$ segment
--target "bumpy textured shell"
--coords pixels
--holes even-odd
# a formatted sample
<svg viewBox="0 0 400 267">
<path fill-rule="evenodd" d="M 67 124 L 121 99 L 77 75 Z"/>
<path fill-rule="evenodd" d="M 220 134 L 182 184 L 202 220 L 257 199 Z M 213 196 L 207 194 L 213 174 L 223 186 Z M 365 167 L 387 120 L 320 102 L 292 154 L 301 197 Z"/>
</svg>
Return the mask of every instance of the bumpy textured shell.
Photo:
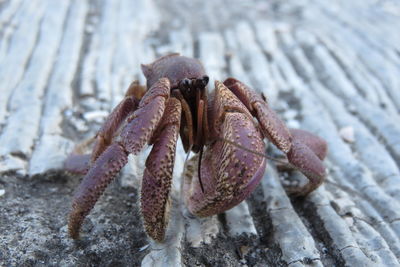
<svg viewBox="0 0 400 267">
<path fill-rule="evenodd" d="M 197 59 L 185 57 L 175 53 L 175 54 L 168 55 L 160 58 L 150 64 L 142 64 L 141 66 L 143 73 L 147 80 L 147 87 L 149 88 L 162 77 L 168 78 L 171 84 L 171 89 L 176 88 L 181 80 L 185 78 L 193 79 L 198 78 L 205 76 L 205 71 L 201 63 Z"/>
</svg>

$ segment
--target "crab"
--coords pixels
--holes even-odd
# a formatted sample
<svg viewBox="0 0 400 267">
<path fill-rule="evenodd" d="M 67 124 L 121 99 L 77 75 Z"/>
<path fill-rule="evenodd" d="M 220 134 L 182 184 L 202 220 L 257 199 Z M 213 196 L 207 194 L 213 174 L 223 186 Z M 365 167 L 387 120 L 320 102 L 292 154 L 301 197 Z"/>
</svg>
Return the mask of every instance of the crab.
<svg viewBox="0 0 400 267">
<path fill-rule="evenodd" d="M 266 99 L 235 78 L 228 78 L 223 82 L 215 81 L 215 90 L 208 95 L 207 86 L 209 79 L 200 61 L 177 54 L 170 54 L 141 67 L 147 82 L 147 87 L 141 86 L 136 82 L 130 85 L 123 100 L 115 107 L 95 137 L 93 150 L 88 160 L 82 155 L 73 155 L 66 160 L 65 167 L 69 171 L 86 173 L 74 196 L 68 227 L 70 236 L 77 240 L 82 223 L 106 188 L 127 162 L 129 154 L 138 154 L 147 144 L 153 146 L 146 161 L 141 188 L 140 201 L 144 227 L 148 236 L 159 243 L 164 240 L 168 220 L 172 179 L 177 139 L 180 135 L 185 152 L 192 152 L 197 154 L 193 159 L 191 175 L 184 175 L 182 195 L 188 209 L 194 216 L 205 217 L 221 213 L 239 204 L 254 190 L 264 175 L 266 163 L 264 138 L 266 138 L 285 154 L 290 165 L 299 170 L 308 178 L 308 183 L 293 192 L 299 195 L 306 195 L 317 188 L 323 182 L 325 175 L 325 168 L 322 161 L 326 155 L 327 145 L 323 139 L 304 130 L 288 129 L 269 106 Z"/>
</svg>

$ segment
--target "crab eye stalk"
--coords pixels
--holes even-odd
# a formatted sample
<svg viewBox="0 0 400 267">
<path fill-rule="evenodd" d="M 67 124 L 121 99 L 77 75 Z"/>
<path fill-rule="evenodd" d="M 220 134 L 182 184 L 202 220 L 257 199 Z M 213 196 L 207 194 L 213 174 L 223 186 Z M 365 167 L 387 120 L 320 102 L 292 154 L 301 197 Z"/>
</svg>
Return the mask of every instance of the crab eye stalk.
<svg viewBox="0 0 400 267">
<path fill-rule="evenodd" d="M 188 79 L 189 78 L 184 78 L 179 84 L 179 88 L 182 90 L 188 90 L 189 88 L 189 91 L 192 84 L 192 80 Z"/>
<path fill-rule="evenodd" d="M 193 82 L 194 87 L 200 89 L 202 89 L 206 87 L 209 81 L 209 77 L 206 75 L 205 75 L 200 78 L 195 79 Z"/>
</svg>

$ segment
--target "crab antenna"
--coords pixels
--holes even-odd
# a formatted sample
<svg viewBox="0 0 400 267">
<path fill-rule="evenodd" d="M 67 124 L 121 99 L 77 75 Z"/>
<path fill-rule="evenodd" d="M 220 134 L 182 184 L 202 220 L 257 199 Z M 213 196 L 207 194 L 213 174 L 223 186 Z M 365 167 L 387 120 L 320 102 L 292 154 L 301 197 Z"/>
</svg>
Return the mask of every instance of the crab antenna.
<svg viewBox="0 0 400 267">
<path fill-rule="evenodd" d="M 203 147 L 202 147 L 199 152 L 198 170 L 198 177 L 201 189 L 203 194 L 204 194 L 204 190 L 203 183 L 202 183 L 200 171 L 201 167 L 201 162 L 203 154 Z"/>
<path fill-rule="evenodd" d="M 203 193 L 204 193 L 204 189 L 203 184 L 201 180 L 200 171 L 201 164 L 201 160 L 203 152 L 203 148 L 201 148 L 199 157 L 198 168 L 198 177 L 200 185 L 202 192 Z M 186 169 L 188 158 L 189 160 L 189 156 L 193 145 L 190 145 L 189 150 L 188 148 L 188 152 L 185 159 L 184 166 L 184 170 Z"/>
<path fill-rule="evenodd" d="M 189 158 L 190 153 L 193 145 L 190 145 L 189 150 L 188 148 L 188 152 L 185 159 L 184 164 L 184 168 L 183 169 L 185 170 L 187 166 L 187 162 Z"/>
</svg>

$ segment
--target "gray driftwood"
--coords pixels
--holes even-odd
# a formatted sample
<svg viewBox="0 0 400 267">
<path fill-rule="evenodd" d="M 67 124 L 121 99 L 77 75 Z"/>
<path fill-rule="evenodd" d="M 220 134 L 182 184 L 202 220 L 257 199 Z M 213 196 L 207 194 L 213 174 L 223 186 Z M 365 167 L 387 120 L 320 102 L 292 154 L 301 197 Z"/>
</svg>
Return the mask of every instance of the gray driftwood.
<svg viewBox="0 0 400 267">
<path fill-rule="evenodd" d="M 400 5 L 398 1 L 383 0 L 289 1 L 235 1 L 87 0 L 60 1 L 48 0 L 1 0 L 0 8 L 0 266 L 82 266 L 86 265 L 203 266 L 400 266 Z M 81 178 L 66 174 L 61 169 L 63 161 L 75 144 L 95 134 L 109 112 L 121 99 L 129 83 L 135 79 L 145 82 L 140 70 L 140 63 L 149 63 L 157 57 L 172 52 L 199 58 L 204 64 L 212 81 L 234 76 L 266 95 L 270 103 L 290 127 L 306 129 L 325 138 L 330 146 L 326 162 L 329 172 L 325 183 L 305 199 L 291 198 L 285 193 L 284 186 L 295 185 L 303 180 L 300 174 L 283 175 L 270 163 L 261 184 L 248 200 L 221 215 L 200 219 L 192 216 L 185 208 L 180 198 L 180 184 L 186 156 L 179 142 L 175 168 L 172 215 L 165 244 L 154 244 L 143 232 L 138 205 L 138 188 L 148 150 L 130 160 L 115 183 L 111 185 L 86 221 L 80 241 L 74 242 L 67 236 L 66 219 L 74 189 Z M 268 151 L 276 156 L 275 148 L 269 147 Z"/>
</svg>

